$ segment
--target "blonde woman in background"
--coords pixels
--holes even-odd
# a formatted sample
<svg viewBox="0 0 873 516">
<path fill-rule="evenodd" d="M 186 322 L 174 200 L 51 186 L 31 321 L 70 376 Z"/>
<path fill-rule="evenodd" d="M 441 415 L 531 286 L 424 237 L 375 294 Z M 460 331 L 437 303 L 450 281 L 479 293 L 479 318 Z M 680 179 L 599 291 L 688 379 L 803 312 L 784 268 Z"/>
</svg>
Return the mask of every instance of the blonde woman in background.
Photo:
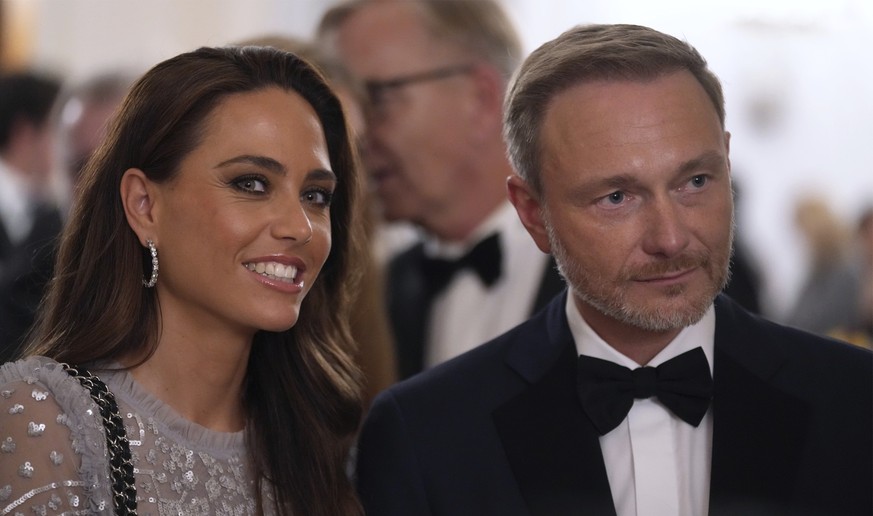
<svg viewBox="0 0 873 516">
<path fill-rule="evenodd" d="M 811 194 L 798 199 L 794 208 L 794 223 L 804 240 L 808 251 L 809 263 L 808 271 L 799 295 L 785 322 L 789 325 L 823 335 L 838 335 L 859 325 L 857 304 L 860 294 L 860 271 L 853 252 L 851 233 L 848 227 L 834 212 L 825 199 Z"/>
</svg>

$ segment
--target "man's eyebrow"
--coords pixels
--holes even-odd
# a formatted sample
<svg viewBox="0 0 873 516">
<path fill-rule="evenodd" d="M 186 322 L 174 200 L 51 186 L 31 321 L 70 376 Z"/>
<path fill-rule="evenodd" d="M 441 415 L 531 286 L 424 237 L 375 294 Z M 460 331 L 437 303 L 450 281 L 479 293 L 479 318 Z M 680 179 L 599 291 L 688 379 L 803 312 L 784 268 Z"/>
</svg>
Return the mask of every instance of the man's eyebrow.
<svg viewBox="0 0 873 516">
<path fill-rule="evenodd" d="M 280 163 L 274 159 L 265 156 L 253 155 L 240 155 L 221 162 L 215 168 L 219 168 L 234 164 L 249 164 L 275 173 L 281 175 L 285 175 L 287 172 L 286 168 Z"/>
<path fill-rule="evenodd" d="M 599 185 L 604 185 L 617 190 L 624 190 L 637 185 L 641 182 L 636 178 L 630 175 L 622 174 L 617 175 L 608 177 L 599 182 Z"/>
<path fill-rule="evenodd" d="M 566 190 L 565 194 L 571 198 L 580 199 L 586 199 L 595 195 L 602 195 L 606 190 L 613 191 L 627 190 L 640 183 L 639 181 L 630 175 L 624 174 L 618 174 L 612 176 L 597 178 L 587 181 L 581 184 L 575 185 Z"/>
<path fill-rule="evenodd" d="M 721 169 L 726 167 L 726 162 L 725 158 L 721 153 L 714 151 L 707 151 L 699 156 L 682 163 L 678 169 L 678 173 L 681 174 L 703 169 Z"/>
</svg>

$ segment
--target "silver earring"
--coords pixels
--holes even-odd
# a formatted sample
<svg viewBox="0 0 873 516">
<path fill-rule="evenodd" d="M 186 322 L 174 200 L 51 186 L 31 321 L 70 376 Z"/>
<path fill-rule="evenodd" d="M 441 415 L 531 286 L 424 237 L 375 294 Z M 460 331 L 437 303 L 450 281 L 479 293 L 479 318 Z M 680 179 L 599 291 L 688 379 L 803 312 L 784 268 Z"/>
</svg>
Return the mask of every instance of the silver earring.
<svg viewBox="0 0 873 516">
<path fill-rule="evenodd" d="M 151 277 L 147 280 L 143 279 L 142 282 L 144 287 L 148 288 L 152 288 L 156 285 L 159 271 L 159 264 L 157 250 L 153 241 L 149 239 L 146 244 L 149 250 L 151 258 Z"/>
</svg>

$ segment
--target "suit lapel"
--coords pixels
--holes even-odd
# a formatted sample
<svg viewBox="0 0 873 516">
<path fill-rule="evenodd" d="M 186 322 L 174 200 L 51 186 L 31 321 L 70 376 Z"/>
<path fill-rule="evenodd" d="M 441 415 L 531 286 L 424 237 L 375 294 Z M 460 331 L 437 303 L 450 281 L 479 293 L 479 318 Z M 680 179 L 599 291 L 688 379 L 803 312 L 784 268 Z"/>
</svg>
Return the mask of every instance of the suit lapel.
<svg viewBox="0 0 873 516">
<path fill-rule="evenodd" d="M 565 295 L 555 299 L 544 313 L 537 316 L 509 353 L 507 363 L 529 383 L 528 388 L 495 411 L 493 418 L 513 473 L 532 516 L 547 516 L 582 514 L 615 515 L 614 508 L 599 442 L 599 437 L 578 403 L 575 386 L 575 349 L 564 314 Z"/>
<path fill-rule="evenodd" d="M 795 473 L 799 468 L 805 437 L 801 429 L 806 428 L 807 409 L 802 402 L 776 388 L 770 381 L 786 357 L 774 351 L 775 346 L 761 346 L 762 332 L 755 330 L 760 323 L 746 314 L 738 312 L 733 304 L 720 297 L 716 302 L 716 325 L 714 375 L 712 467 L 710 494 L 710 516 L 724 516 L 736 514 L 781 514 L 779 507 L 786 507 L 793 495 L 791 490 Z"/>
<path fill-rule="evenodd" d="M 2 266 L 2 263 L 11 252 L 13 246 L 10 240 L 4 224 L 2 220 L 0 220 L 0 266 Z"/>
<path fill-rule="evenodd" d="M 406 378 L 422 370 L 429 310 L 433 298 L 428 295 L 424 277 L 421 272 L 421 263 L 424 257 L 423 245 L 419 243 L 401 254 L 389 263 L 388 270 L 387 292 L 389 316 L 396 345 L 399 379 Z"/>
<path fill-rule="evenodd" d="M 710 516 L 782 514 L 796 494 L 792 492 L 795 474 L 799 469 L 806 436 L 801 429 L 807 427 L 808 411 L 803 402 L 777 388 L 771 381 L 788 356 L 776 346 L 761 345 L 766 332 L 757 321 L 722 296 L 716 300 L 716 324 L 714 374 L 712 470 L 710 489 Z M 615 514 L 597 433 L 581 409 L 575 394 L 575 348 L 563 313 L 566 294 L 555 299 L 544 312 L 535 317 L 507 354 L 507 362 L 528 384 L 527 389 L 493 412 L 493 419 L 521 493 L 534 516 L 551 516 L 569 514 Z"/>
</svg>

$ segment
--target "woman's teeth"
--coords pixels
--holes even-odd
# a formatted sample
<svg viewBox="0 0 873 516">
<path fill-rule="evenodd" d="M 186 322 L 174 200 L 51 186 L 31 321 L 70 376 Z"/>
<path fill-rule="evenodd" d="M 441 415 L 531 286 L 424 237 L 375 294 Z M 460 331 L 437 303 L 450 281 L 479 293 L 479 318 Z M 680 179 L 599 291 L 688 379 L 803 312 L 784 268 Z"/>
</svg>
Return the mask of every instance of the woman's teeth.
<svg viewBox="0 0 873 516">
<path fill-rule="evenodd" d="M 260 262 L 256 263 L 246 263 L 245 267 L 251 271 L 256 272 L 262 275 L 276 279 L 285 280 L 293 280 L 297 273 L 297 267 L 290 265 L 285 265 L 275 262 Z"/>
</svg>

